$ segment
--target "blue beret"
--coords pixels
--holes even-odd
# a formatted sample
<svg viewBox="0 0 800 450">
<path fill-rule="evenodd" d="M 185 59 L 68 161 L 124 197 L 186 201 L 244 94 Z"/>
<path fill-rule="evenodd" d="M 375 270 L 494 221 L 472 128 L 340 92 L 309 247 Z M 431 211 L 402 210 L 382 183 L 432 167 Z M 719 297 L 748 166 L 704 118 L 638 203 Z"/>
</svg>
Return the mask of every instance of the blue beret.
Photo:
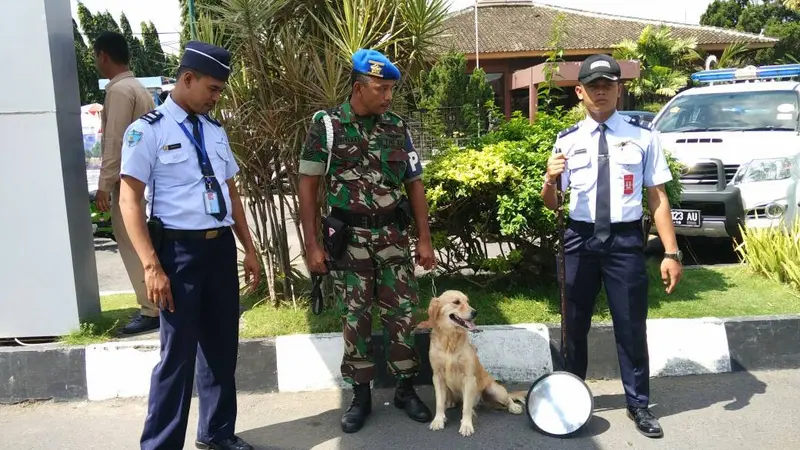
<svg viewBox="0 0 800 450">
<path fill-rule="evenodd" d="M 230 72 L 230 53 L 226 50 L 220 47 L 205 43 L 196 41 L 189 41 L 186 45 L 185 50 L 180 63 L 181 66 L 195 70 L 200 73 L 207 75 L 222 81 L 227 82 Z"/>
<path fill-rule="evenodd" d="M 366 75 L 389 80 L 400 80 L 400 71 L 388 58 L 378 51 L 372 50 L 360 49 L 352 57 L 354 71 Z"/>
</svg>

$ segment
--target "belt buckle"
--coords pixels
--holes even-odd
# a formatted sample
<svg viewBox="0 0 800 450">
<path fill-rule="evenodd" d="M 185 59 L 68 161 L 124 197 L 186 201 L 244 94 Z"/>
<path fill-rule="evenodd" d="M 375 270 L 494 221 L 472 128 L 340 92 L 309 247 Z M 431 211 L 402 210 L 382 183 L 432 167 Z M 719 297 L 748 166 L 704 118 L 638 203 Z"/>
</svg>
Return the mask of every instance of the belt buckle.
<svg viewBox="0 0 800 450">
<path fill-rule="evenodd" d="M 205 235 L 205 239 L 213 239 L 217 237 L 219 233 L 219 231 L 215 229 L 216 230 L 211 230 L 206 232 Z"/>
</svg>

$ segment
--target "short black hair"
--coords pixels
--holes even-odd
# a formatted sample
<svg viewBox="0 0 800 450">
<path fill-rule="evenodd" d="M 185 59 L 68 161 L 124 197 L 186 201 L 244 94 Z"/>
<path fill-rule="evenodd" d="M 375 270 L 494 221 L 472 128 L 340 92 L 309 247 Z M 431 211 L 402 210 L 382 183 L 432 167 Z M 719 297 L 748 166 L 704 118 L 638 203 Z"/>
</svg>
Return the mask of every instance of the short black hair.
<svg viewBox="0 0 800 450">
<path fill-rule="evenodd" d="M 195 78 L 201 78 L 206 75 L 194 69 L 184 66 L 180 66 L 175 77 L 179 79 L 184 73 L 189 72 L 193 74 Z"/>
<path fill-rule="evenodd" d="M 360 82 L 364 84 L 369 84 L 371 80 L 371 76 L 366 75 L 359 72 L 353 71 L 351 73 L 351 82 L 350 84 L 351 86 L 357 82 Z"/>
<path fill-rule="evenodd" d="M 123 35 L 119 33 L 110 31 L 103 31 L 96 39 L 93 46 L 95 55 L 101 52 L 108 54 L 112 61 L 118 64 L 128 65 L 130 62 L 130 54 L 127 41 Z"/>
</svg>

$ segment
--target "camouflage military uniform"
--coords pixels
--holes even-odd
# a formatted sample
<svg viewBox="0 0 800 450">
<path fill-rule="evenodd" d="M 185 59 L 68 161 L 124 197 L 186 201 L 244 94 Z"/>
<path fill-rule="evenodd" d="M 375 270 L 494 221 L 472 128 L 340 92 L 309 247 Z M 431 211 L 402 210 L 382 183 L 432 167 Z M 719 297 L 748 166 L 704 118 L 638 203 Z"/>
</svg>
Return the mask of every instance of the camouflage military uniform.
<svg viewBox="0 0 800 450">
<path fill-rule="evenodd" d="M 415 377 L 419 365 L 414 343 L 412 308 L 418 304 L 417 287 L 409 244 L 409 233 L 393 225 L 370 229 L 353 227 L 346 253 L 336 262 L 337 270 L 332 271 L 337 301 L 341 309 L 345 347 L 341 370 L 343 378 L 351 384 L 365 384 L 373 379 L 374 371 L 371 340 L 373 298 L 378 308 L 386 342 L 388 369 L 398 379 Z M 332 122 L 334 140 L 329 171 L 325 181 L 327 199 L 329 206 L 360 214 L 374 214 L 392 210 L 403 195 L 402 185 L 421 178 L 422 169 L 415 152 L 410 159 L 407 149 L 413 148 L 403 119 L 392 113 L 386 113 L 376 118 L 370 132 L 370 125 L 356 119 L 348 102 L 328 112 Z M 300 173 L 306 175 L 325 175 L 328 158 L 325 126 L 317 114 L 312 124 L 300 159 Z"/>
</svg>

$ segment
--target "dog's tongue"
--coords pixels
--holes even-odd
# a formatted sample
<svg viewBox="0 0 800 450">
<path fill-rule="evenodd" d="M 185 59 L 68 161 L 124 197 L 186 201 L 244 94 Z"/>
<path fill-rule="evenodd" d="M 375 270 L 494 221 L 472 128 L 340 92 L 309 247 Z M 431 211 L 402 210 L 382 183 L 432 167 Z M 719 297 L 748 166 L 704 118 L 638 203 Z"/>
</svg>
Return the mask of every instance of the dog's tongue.
<svg viewBox="0 0 800 450">
<path fill-rule="evenodd" d="M 467 320 L 463 320 L 464 324 L 467 326 L 468 330 L 472 331 L 476 329 L 477 328 L 473 321 Z"/>
</svg>

